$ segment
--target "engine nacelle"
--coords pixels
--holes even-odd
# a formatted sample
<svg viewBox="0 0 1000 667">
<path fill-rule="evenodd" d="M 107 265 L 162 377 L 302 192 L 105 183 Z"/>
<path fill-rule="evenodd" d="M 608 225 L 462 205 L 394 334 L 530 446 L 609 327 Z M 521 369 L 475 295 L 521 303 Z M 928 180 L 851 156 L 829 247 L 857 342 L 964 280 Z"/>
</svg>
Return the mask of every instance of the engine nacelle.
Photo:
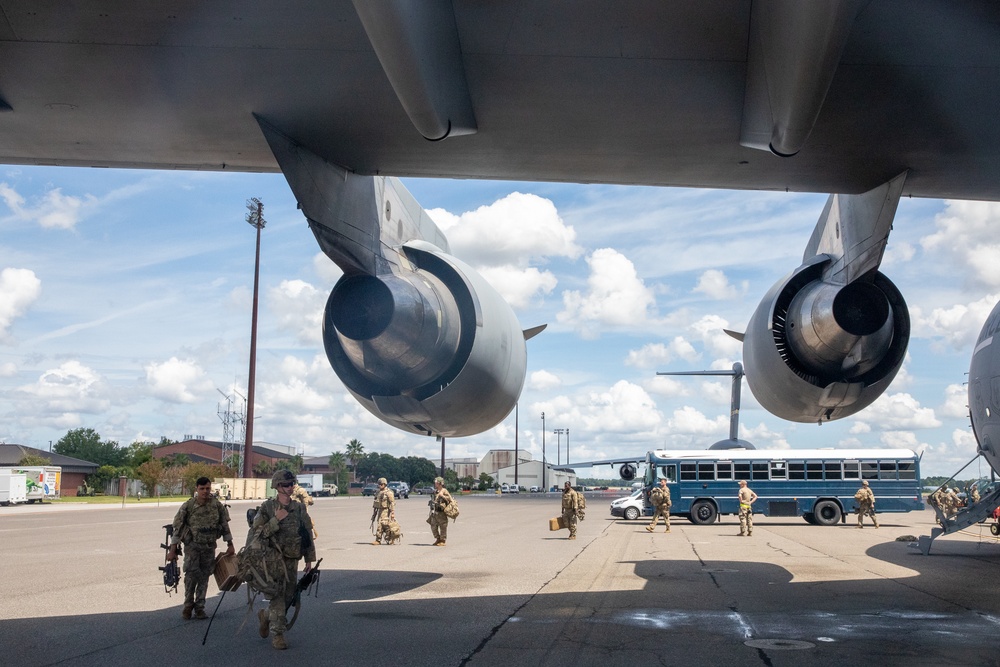
<svg viewBox="0 0 1000 667">
<path fill-rule="evenodd" d="M 402 249 L 414 270 L 376 276 L 364 275 L 344 276 L 333 289 L 326 306 L 323 335 L 326 353 L 334 370 L 357 400 L 375 416 L 395 427 L 417 434 L 454 437 L 477 434 L 498 424 L 513 409 L 522 388 L 526 371 L 526 347 L 523 333 L 513 311 L 501 296 L 473 269 L 427 242 L 412 242 Z"/>
<path fill-rule="evenodd" d="M 845 285 L 824 282 L 821 275 L 828 258 L 817 256 L 813 261 L 801 266 L 776 284 L 763 299 L 751 319 L 744 337 L 744 363 L 749 387 L 762 406 L 776 416 L 795 422 L 821 422 L 849 416 L 868 406 L 885 391 L 903 363 L 909 338 L 910 324 L 906 304 L 895 285 L 879 272 Z"/>
</svg>

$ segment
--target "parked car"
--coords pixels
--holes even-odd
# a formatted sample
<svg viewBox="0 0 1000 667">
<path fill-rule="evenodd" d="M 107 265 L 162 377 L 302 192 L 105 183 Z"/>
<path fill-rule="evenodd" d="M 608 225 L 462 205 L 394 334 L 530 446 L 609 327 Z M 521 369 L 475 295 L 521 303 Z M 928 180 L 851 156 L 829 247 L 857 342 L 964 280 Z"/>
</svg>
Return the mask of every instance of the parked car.
<svg viewBox="0 0 1000 667">
<path fill-rule="evenodd" d="M 542 491 L 540 490 L 542 489 L 538 486 L 531 486 L 529 490 L 529 492 L 534 493 Z"/>
<path fill-rule="evenodd" d="M 378 486 L 375 484 L 368 484 L 363 487 L 362 492 L 362 496 L 374 496 L 378 490 Z"/>
<path fill-rule="evenodd" d="M 510 486 L 505 483 L 501 485 L 500 489 L 502 494 L 505 494 L 510 493 Z"/>
<path fill-rule="evenodd" d="M 644 503 L 643 498 L 644 490 L 640 488 L 627 497 L 616 499 L 611 503 L 610 508 L 612 516 L 626 519 L 627 520 L 635 520 L 641 517 L 644 512 Z"/>
<path fill-rule="evenodd" d="M 392 490 L 396 498 L 400 498 L 407 499 L 410 492 L 408 484 L 402 481 L 389 481 L 387 487 Z"/>
<path fill-rule="evenodd" d="M 509 485 L 509 493 L 514 494 L 519 494 L 520 490 L 520 487 L 516 485 Z"/>
<path fill-rule="evenodd" d="M 415 492 L 419 495 L 433 495 L 435 492 L 435 488 L 430 486 L 426 486 L 422 487 L 416 487 Z"/>
</svg>

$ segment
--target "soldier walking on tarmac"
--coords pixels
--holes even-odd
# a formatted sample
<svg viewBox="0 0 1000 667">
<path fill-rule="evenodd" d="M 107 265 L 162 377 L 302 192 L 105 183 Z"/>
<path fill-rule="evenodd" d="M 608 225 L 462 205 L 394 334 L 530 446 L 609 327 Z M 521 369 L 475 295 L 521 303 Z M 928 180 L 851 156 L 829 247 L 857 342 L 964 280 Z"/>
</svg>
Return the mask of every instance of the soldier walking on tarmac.
<svg viewBox="0 0 1000 667">
<path fill-rule="evenodd" d="M 221 536 L 228 545 L 227 556 L 235 553 L 232 535 L 229 528 L 229 516 L 225 505 L 212 495 L 210 478 L 201 477 L 196 480 L 196 491 L 194 496 L 182 504 L 173 521 L 171 543 L 168 549 L 167 560 L 177 560 L 177 543 L 183 543 L 185 550 L 183 567 L 184 577 L 184 604 L 181 617 L 187 620 L 192 618 L 192 612 L 196 619 L 207 619 L 204 609 L 209 578 L 214 571 L 217 539 Z"/>
<path fill-rule="evenodd" d="M 573 489 L 569 481 L 565 481 L 562 498 L 562 516 L 570 532 L 568 539 L 575 540 L 577 532 L 579 501 L 577 492 Z"/>
<path fill-rule="evenodd" d="M 653 532 L 659 519 L 662 515 L 665 525 L 665 532 L 670 532 L 670 516 L 671 498 L 669 489 L 667 487 L 667 480 L 661 477 L 659 481 L 659 486 L 653 488 L 650 494 L 650 501 L 654 509 L 654 515 L 652 521 L 646 528 L 647 531 Z"/>
<path fill-rule="evenodd" d="M 753 524 L 753 516 L 752 503 L 757 500 L 758 496 L 747 485 L 746 480 L 740 480 L 738 496 L 739 504 L 740 536 L 752 536 Z"/>
<path fill-rule="evenodd" d="M 435 492 L 433 496 L 428 502 L 430 513 L 428 519 L 435 541 L 433 546 L 445 546 L 447 538 L 448 517 L 445 511 L 448 505 L 452 503 L 453 499 L 450 493 L 444 486 L 444 478 L 436 477 L 434 481 Z"/>
<path fill-rule="evenodd" d="M 373 506 L 373 520 L 376 526 L 375 539 L 371 544 L 376 545 L 382 544 L 384 538 L 386 544 L 390 544 L 389 529 L 390 522 L 395 519 L 395 498 L 392 490 L 387 487 L 387 481 L 384 477 L 377 480 L 378 490 L 374 495 Z"/>
<path fill-rule="evenodd" d="M 857 528 L 863 528 L 863 520 L 866 515 L 871 517 L 873 523 L 875 528 L 879 528 L 875 513 L 875 497 L 869 486 L 869 482 L 863 479 L 861 488 L 856 493 L 854 497 L 857 504 L 858 523 Z"/>
</svg>

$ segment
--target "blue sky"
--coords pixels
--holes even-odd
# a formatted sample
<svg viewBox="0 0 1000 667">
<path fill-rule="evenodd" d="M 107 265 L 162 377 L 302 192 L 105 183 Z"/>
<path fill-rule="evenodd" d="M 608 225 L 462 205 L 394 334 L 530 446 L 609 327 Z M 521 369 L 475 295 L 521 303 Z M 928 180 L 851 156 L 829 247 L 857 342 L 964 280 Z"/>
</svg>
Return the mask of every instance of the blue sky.
<svg viewBox="0 0 1000 667">
<path fill-rule="evenodd" d="M 222 439 L 218 402 L 235 387 L 245 395 L 255 232 L 244 220 L 246 198 L 262 198 L 268 223 L 263 233 L 255 440 L 293 445 L 308 456 L 329 454 L 356 437 L 371 451 L 438 457 L 436 441 L 398 432 L 368 414 L 351 399 L 329 367 L 320 342 L 320 312 L 340 271 L 321 254 L 281 175 L 9 167 L 0 170 L 0 440 L 45 448 L 72 428 L 89 427 L 120 443 L 197 434 Z M 655 371 L 730 369 L 741 349 L 721 328 L 742 330 L 767 288 L 798 264 L 826 195 L 538 183 L 405 179 L 404 183 L 445 230 L 457 256 L 480 270 L 512 303 L 524 328 L 548 322 L 547 331 L 529 342 L 528 378 L 519 406 L 519 445 L 541 455 L 541 411 L 546 414 L 548 460 L 555 462 L 556 428 L 569 428 L 573 460 L 640 454 L 651 448 L 703 448 L 728 434 L 729 378 L 656 378 Z M 744 384 L 741 435 L 761 448 L 906 447 L 924 452 L 924 474 L 950 474 L 976 454 L 966 411 L 966 376 L 975 336 L 1000 294 L 1000 254 L 993 236 L 1000 204 L 906 199 L 901 201 L 882 270 L 897 284 L 910 306 L 913 331 L 907 361 L 885 396 L 855 417 L 822 426 L 787 423 L 761 410 Z M 490 449 L 514 447 L 514 415 L 488 433 L 448 441 L 448 456 L 480 456 Z"/>
</svg>

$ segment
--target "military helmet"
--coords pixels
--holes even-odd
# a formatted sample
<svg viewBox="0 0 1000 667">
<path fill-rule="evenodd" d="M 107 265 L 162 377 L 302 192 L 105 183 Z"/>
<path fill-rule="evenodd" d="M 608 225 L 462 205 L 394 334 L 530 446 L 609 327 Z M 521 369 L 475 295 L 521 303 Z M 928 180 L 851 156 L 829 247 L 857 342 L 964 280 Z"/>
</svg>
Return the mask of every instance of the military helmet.
<svg viewBox="0 0 1000 667">
<path fill-rule="evenodd" d="M 278 485 L 284 483 L 296 483 L 296 476 L 291 471 L 282 469 L 275 472 L 272 477 L 271 484 L 271 488 L 277 489 Z"/>
<path fill-rule="evenodd" d="M 437 476 L 439 477 L 435 477 L 434 482 L 435 484 L 439 484 L 444 485 L 444 481 L 443 477 Z"/>
<path fill-rule="evenodd" d="M 380 477 L 377 481 L 378 486 L 379 485 L 387 485 L 387 479 L 383 477 Z"/>
<path fill-rule="evenodd" d="M 863 486 L 869 486 L 869 482 L 867 480 L 863 480 L 862 483 Z"/>
</svg>

